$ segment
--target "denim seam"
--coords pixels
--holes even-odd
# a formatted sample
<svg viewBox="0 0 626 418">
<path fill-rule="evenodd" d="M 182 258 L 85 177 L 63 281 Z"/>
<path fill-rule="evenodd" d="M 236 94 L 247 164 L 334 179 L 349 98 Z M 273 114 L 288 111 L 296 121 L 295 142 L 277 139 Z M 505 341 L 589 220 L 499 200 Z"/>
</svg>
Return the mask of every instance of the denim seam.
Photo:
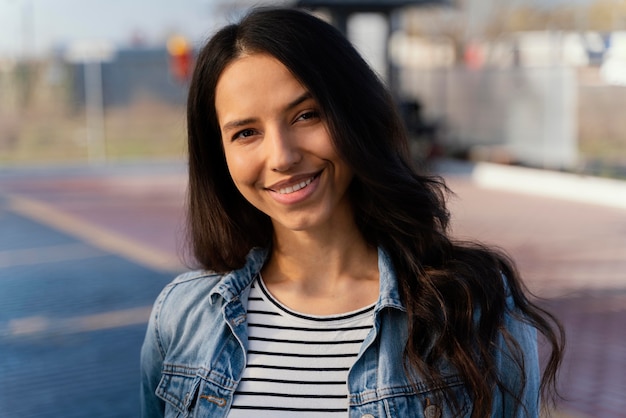
<svg viewBox="0 0 626 418">
<path fill-rule="evenodd" d="M 219 275 L 216 273 L 205 271 L 194 272 L 184 273 L 178 276 L 170 283 L 165 287 L 159 296 L 155 306 L 155 334 L 159 350 L 162 358 L 165 358 L 166 352 L 165 348 L 163 346 L 160 329 L 160 315 L 166 300 L 174 289 L 179 285 L 185 283 L 195 280 Z"/>
<path fill-rule="evenodd" d="M 237 382 L 233 379 L 221 373 L 219 373 L 214 370 L 210 370 L 204 367 L 199 367 L 195 368 L 184 366 L 168 363 L 163 363 L 162 373 L 164 374 L 192 379 L 198 378 L 227 390 L 233 390 L 236 386 Z"/>
<path fill-rule="evenodd" d="M 199 279 L 218 276 L 221 276 L 222 274 L 211 271 L 203 270 L 196 270 L 198 271 L 193 271 L 186 273 L 181 274 L 172 281 L 171 285 L 175 286 L 176 285 L 185 283 Z"/>
<path fill-rule="evenodd" d="M 166 351 L 163 346 L 162 341 L 160 329 L 160 321 L 162 308 L 164 304 L 166 299 L 174 288 L 174 283 L 170 283 L 163 291 L 160 296 L 156 304 L 154 317 L 155 319 L 155 335 L 158 347 L 158 348 L 163 359 L 166 355 Z"/>
<path fill-rule="evenodd" d="M 397 386 L 371 390 L 362 391 L 357 394 L 350 394 L 349 399 L 351 405 L 362 405 L 364 404 L 398 396 L 411 395 L 419 395 L 434 391 L 441 390 L 445 388 L 464 385 L 458 376 L 450 376 L 445 380 L 443 385 L 428 386 L 427 384 L 421 382 L 417 384 L 417 391 L 411 386 Z"/>
</svg>

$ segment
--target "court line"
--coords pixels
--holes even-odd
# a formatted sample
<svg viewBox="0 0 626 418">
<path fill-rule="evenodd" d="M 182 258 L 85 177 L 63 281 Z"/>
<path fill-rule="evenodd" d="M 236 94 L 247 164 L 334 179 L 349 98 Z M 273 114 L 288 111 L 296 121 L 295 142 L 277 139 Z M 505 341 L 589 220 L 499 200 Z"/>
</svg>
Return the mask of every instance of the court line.
<svg viewBox="0 0 626 418">
<path fill-rule="evenodd" d="M 15 319 L 8 321 L 2 326 L 0 326 L 0 336 L 11 337 L 43 337 L 53 335 L 63 335 L 99 331 L 118 328 L 135 325 L 142 325 L 147 323 L 151 312 L 152 306 L 144 306 L 140 307 L 88 315 L 78 316 L 66 318 L 53 318 L 42 316 L 34 316 Z"/>
<path fill-rule="evenodd" d="M 26 248 L 27 249 L 8 250 L 0 251 L 0 268 L 4 268 L 18 266 L 23 266 L 86 259 L 106 256 L 111 254 L 89 246 L 81 242 L 82 243 Z"/>
<path fill-rule="evenodd" d="M 59 210 L 50 205 L 33 199 L 15 195 L 7 195 L 8 203 L 8 209 L 48 226 L 71 235 L 107 252 L 119 255 L 151 269 L 168 272 L 179 272 L 184 268 L 180 259 L 174 255 L 148 246 L 117 233 L 84 221 Z"/>
</svg>

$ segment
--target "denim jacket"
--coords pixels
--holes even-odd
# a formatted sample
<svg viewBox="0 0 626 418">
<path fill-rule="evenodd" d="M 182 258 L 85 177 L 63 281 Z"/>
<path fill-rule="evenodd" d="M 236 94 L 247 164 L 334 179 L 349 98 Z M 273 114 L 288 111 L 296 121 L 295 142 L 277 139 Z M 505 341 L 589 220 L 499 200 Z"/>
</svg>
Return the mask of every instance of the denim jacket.
<svg viewBox="0 0 626 418">
<path fill-rule="evenodd" d="M 251 282 L 266 260 L 267 250 L 255 249 L 249 254 L 244 268 L 225 274 L 191 272 L 179 276 L 162 291 L 153 308 L 141 354 L 142 417 L 227 417 L 234 393 L 246 363 L 247 339 L 246 308 Z M 445 418 L 454 416 L 450 406 L 435 400 L 442 387 L 434 387 L 425 379 L 420 379 L 412 386 L 406 377 L 403 365 L 403 350 L 407 338 L 406 311 L 401 301 L 394 271 L 387 255 L 379 248 L 380 291 L 374 314 L 374 327 L 364 341 L 359 354 L 348 376 L 349 418 L 401 418 L 406 417 Z M 492 417 L 538 417 L 539 375 L 535 329 L 507 314 L 504 325 L 517 340 L 525 354 L 526 384 L 523 394 L 523 407 L 514 414 L 511 396 L 496 391 Z M 470 418 L 472 411 L 471 402 L 462 382 L 452 369 L 444 364 L 442 368 L 445 383 L 463 407 L 461 416 Z M 506 347 L 500 339 L 497 352 L 499 372 L 510 389 L 519 390 L 521 377 L 506 355 Z"/>
</svg>

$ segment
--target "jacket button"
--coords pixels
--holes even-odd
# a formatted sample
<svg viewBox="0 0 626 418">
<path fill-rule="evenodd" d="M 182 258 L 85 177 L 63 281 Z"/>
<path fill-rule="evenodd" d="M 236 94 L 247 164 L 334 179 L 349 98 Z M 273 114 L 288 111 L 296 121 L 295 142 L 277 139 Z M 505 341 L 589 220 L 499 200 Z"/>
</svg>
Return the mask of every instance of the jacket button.
<svg viewBox="0 0 626 418">
<path fill-rule="evenodd" d="M 441 411 L 436 405 L 432 405 L 432 404 L 427 406 L 424 410 L 424 417 L 427 418 L 441 418 Z"/>
<path fill-rule="evenodd" d="M 376 418 L 371 414 L 365 414 L 360 418 Z"/>
</svg>

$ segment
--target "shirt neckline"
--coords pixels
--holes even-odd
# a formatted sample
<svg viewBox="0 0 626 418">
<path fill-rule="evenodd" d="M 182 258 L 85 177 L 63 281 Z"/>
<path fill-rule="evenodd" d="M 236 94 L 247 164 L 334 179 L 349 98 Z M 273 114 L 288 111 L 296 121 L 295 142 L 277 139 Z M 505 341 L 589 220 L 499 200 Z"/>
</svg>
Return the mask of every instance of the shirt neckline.
<svg viewBox="0 0 626 418">
<path fill-rule="evenodd" d="M 327 315 L 316 315 L 298 312 L 284 305 L 273 296 L 267 288 L 262 277 L 260 271 L 255 278 L 254 283 L 259 285 L 260 290 L 269 302 L 282 314 L 306 320 L 318 322 L 336 322 L 348 320 L 359 319 L 373 313 L 376 306 L 376 302 L 356 310 L 343 313 Z"/>
</svg>

